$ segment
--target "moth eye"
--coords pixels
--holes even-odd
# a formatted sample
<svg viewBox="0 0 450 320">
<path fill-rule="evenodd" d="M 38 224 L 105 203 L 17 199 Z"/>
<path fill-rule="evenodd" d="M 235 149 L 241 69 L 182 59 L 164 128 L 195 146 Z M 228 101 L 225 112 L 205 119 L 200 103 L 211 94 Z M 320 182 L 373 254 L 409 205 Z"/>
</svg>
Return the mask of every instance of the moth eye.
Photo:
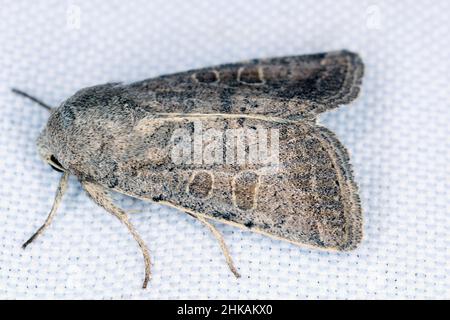
<svg viewBox="0 0 450 320">
<path fill-rule="evenodd" d="M 55 155 L 51 155 L 50 160 L 51 161 L 50 165 L 54 170 L 59 172 L 63 172 L 62 170 L 58 168 L 51 164 L 53 163 L 58 166 L 62 168 L 64 167 L 60 164 L 60 162 L 53 156 Z"/>
</svg>

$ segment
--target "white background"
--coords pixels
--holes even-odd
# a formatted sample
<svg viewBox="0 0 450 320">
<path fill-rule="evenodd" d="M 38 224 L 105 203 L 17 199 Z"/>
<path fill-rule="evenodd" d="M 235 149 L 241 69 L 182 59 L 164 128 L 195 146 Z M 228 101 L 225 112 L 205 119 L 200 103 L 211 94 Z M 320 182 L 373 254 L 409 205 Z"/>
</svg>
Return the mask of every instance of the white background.
<svg viewBox="0 0 450 320">
<path fill-rule="evenodd" d="M 450 134 L 449 1 L 228 1 L 1 1 L 0 26 L 0 298 L 308 298 L 450 298 Z M 19 87 L 55 106 L 82 87 L 113 81 L 133 81 L 182 70 L 252 58 L 313 53 L 343 48 L 359 52 L 366 66 L 362 95 L 351 105 L 322 116 L 321 121 L 334 131 L 350 151 L 365 215 L 365 239 L 356 251 L 348 253 L 329 253 L 306 249 L 218 223 L 243 278 L 236 280 L 229 271 L 216 241 L 205 227 L 180 211 L 119 196 L 115 198 L 121 206 L 140 212 L 132 214 L 132 221 L 149 245 L 153 261 L 153 278 L 147 290 L 141 288 L 144 267 L 140 250 L 123 225 L 89 200 L 73 177 L 54 224 L 25 251 L 20 246 L 44 220 L 52 204 L 59 174 L 40 161 L 35 148 L 35 139 L 47 120 L 47 111 L 11 93 L 9 87 Z"/>
</svg>

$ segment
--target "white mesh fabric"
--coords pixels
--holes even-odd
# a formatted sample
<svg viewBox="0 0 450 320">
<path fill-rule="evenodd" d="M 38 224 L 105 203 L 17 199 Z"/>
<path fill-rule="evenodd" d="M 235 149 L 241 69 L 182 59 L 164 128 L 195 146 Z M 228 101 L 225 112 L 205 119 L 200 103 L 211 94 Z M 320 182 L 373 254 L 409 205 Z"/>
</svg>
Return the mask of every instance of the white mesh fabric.
<svg viewBox="0 0 450 320">
<path fill-rule="evenodd" d="M 450 298 L 450 142 L 449 37 L 449 1 L 240 1 L 54 1 L 3 1 L 0 17 L 0 298 L 210 298 Z M 177 210 L 120 196 L 115 198 L 120 206 L 141 212 L 132 214 L 132 220 L 150 248 L 153 262 L 153 277 L 147 290 L 141 289 L 144 267 L 140 249 L 121 223 L 90 201 L 73 178 L 53 225 L 25 251 L 20 246 L 44 220 L 51 207 L 59 175 L 39 160 L 34 141 L 49 116 L 45 110 L 11 93 L 9 89 L 14 86 L 33 94 L 54 106 L 82 87 L 113 81 L 133 81 L 177 71 L 252 58 L 324 52 L 343 48 L 359 52 L 366 66 L 362 95 L 353 104 L 321 117 L 322 123 L 335 132 L 350 152 L 363 206 L 365 239 L 357 251 L 346 253 L 323 252 L 304 248 L 218 223 L 243 278 L 238 280 L 229 272 L 217 242 L 204 225 Z"/>
</svg>

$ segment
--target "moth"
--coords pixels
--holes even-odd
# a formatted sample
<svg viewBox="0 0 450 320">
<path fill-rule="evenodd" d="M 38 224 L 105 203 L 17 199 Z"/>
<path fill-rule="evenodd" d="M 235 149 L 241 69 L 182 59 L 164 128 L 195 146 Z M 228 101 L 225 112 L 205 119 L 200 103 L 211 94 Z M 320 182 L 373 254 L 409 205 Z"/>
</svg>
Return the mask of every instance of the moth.
<svg viewBox="0 0 450 320">
<path fill-rule="evenodd" d="M 131 223 L 126 212 L 112 202 L 110 191 L 179 208 L 207 226 L 218 240 L 230 270 L 239 277 L 223 237 L 210 220 L 216 220 L 299 245 L 340 251 L 354 249 L 362 240 L 362 212 L 356 184 L 353 178 L 348 153 L 333 132 L 317 123 L 318 115 L 355 99 L 359 93 L 363 75 L 363 62 L 357 54 L 345 50 L 318 54 L 253 60 L 172 74 L 129 84 L 109 83 L 81 89 L 55 109 L 17 89 L 12 90 L 31 99 L 50 110 L 49 120 L 36 141 L 40 157 L 53 168 L 62 173 L 53 206 L 45 222 L 23 246 L 27 246 L 50 225 L 67 186 L 69 174 L 75 176 L 91 199 L 122 222 L 140 246 L 145 261 L 144 289 L 151 277 L 149 249 Z M 267 154 L 271 155 L 261 160 L 259 156 Z"/>
</svg>

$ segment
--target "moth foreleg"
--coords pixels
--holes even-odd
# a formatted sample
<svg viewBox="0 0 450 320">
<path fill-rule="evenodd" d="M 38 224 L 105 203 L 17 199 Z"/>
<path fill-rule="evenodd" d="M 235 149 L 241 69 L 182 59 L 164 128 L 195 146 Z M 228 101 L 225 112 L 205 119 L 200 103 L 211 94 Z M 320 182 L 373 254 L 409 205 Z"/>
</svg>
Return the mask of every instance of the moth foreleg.
<svg viewBox="0 0 450 320">
<path fill-rule="evenodd" d="M 150 266 L 151 264 L 149 251 L 145 243 L 129 220 L 128 216 L 125 211 L 118 207 L 114 204 L 106 189 L 99 185 L 91 182 L 85 181 L 81 182 L 83 187 L 88 194 L 93 200 L 97 204 L 118 218 L 127 228 L 139 245 L 141 249 L 144 258 L 145 266 L 145 274 L 143 284 L 143 288 L 146 288 L 151 276 Z"/>
<path fill-rule="evenodd" d="M 231 271 L 236 277 L 237 278 L 241 277 L 241 276 L 238 272 L 236 267 L 235 266 L 228 248 L 222 235 L 213 224 L 208 221 L 203 217 L 199 215 L 191 214 L 193 213 L 187 213 L 197 219 L 209 228 L 212 233 L 216 238 L 218 241 L 222 251 L 224 255 L 228 266 Z"/>
<path fill-rule="evenodd" d="M 44 223 L 22 246 L 24 249 L 37 237 L 50 225 L 56 213 L 63 196 L 67 188 L 69 174 L 66 172 L 64 172 L 60 179 L 53 205 L 50 212 L 47 217 L 45 222 Z"/>
</svg>

